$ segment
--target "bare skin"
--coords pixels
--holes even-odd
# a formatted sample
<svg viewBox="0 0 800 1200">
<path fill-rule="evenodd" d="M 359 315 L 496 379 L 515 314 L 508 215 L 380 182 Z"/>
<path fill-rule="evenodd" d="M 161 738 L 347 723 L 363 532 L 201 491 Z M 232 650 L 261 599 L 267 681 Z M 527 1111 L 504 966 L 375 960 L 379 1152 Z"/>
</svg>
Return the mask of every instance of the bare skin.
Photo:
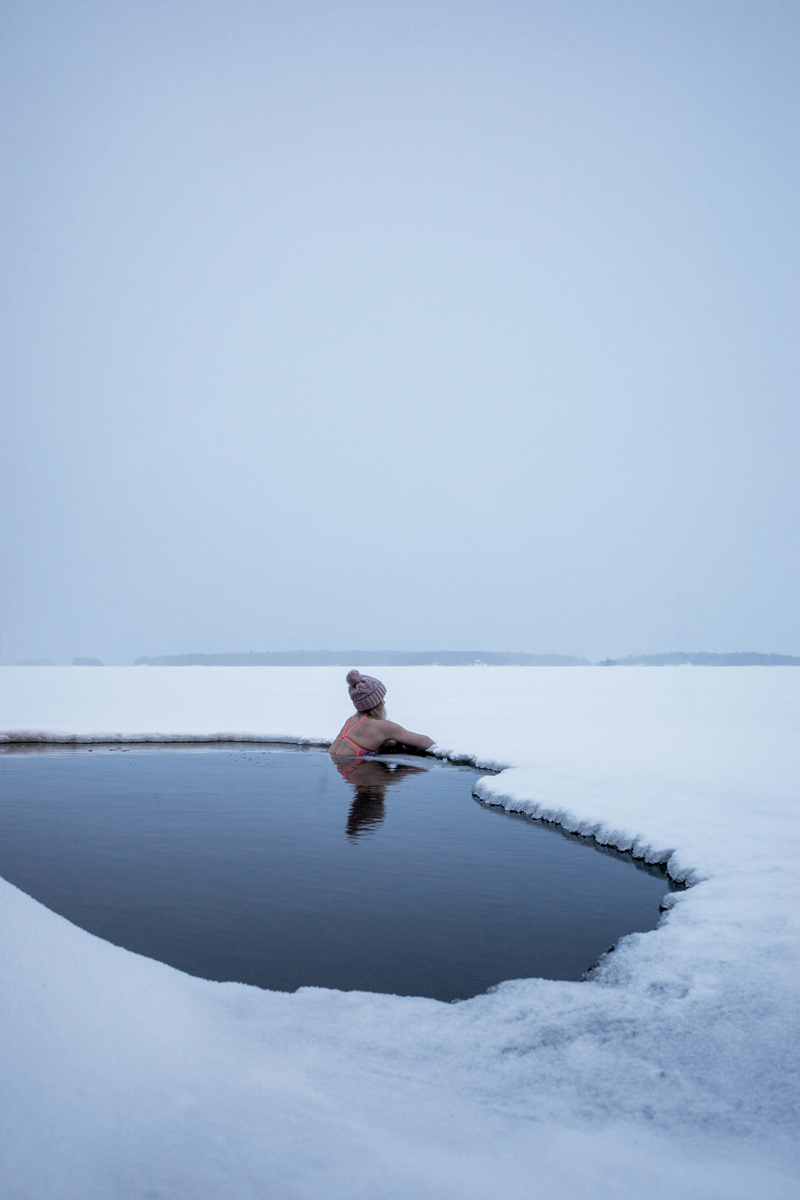
<svg viewBox="0 0 800 1200">
<path fill-rule="evenodd" d="M 354 713 L 343 726 L 330 748 L 330 754 L 338 758 L 346 758 L 355 757 L 357 753 L 353 746 L 341 736 L 348 728 L 348 737 L 363 749 L 375 751 L 392 743 L 399 743 L 421 750 L 428 750 L 435 742 L 428 736 L 410 731 L 395 722 L 385 719 L 380 719 L 361 713 Z"/>
</svg>

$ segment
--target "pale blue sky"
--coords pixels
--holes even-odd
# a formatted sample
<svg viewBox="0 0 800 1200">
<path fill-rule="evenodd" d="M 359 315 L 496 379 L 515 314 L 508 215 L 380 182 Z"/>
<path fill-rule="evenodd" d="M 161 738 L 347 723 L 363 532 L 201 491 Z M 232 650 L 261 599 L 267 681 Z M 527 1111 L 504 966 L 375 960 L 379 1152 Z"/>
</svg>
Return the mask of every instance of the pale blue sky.
<svg viewBox="0 0 800 1200">
<path fill-rule="evenodd" d="M 800 11 L 796 3 L 585 3 L 304 3 L 12 0 L 3 7 L 2 523 L 0 661 L 90 655 L 123 663 L 140 654 L 304 648 L 494 649 L 610 656 L 674 649 L 800 651 L 798 520 L 798 70 Z"/>
</svg>

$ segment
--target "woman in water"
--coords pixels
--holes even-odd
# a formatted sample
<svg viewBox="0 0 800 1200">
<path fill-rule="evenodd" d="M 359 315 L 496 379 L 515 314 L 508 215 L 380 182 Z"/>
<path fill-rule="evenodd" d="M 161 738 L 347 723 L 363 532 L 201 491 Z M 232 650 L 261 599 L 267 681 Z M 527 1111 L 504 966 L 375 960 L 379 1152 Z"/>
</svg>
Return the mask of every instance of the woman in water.
<svg viewBox="0 0 800 1200">
<path fill-rule="evenodd" d="M 386 687 L 377 679 L 352 670 L 346 676 L 350 697 L 356 710 L 355 714 L 346 721 L 339 734 L 330 746 L 330 754 L 335 760 L 346 759 L 356 763 L 378 754 L 381 749 L 397 749 L 399 744 L 405 747 L 425 751 L 435 744 L 432 738 L 411 732 L 394 722 L 387 720 L 384 702 Z"/>
</svg>

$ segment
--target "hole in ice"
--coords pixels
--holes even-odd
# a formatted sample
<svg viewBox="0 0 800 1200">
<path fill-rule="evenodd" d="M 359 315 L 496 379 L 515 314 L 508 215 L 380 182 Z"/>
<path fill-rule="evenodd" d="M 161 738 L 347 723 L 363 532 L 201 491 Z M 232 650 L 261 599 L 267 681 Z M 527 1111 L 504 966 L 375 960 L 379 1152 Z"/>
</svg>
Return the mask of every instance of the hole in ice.
<svg viewBox="0 0 800 1200">
<path fill-rule="evenodd" d="M 577 981 L 620 936 L 655 928 L 668 882 L 664 873 L 529 819 L 480 804 L 471 796 L 472 783 L 485 772 L 424 758 L 382 757 L 345 780 L 325 752 L 291 747 L 115 747 L 0 754 L 0 875 L 74 923 L 116 944 L 202 977 L 289 991 L 307 985 L 420 995 L 449 1000 L 471 997 L 506 979 L 536 976 Z"/>
</svg>

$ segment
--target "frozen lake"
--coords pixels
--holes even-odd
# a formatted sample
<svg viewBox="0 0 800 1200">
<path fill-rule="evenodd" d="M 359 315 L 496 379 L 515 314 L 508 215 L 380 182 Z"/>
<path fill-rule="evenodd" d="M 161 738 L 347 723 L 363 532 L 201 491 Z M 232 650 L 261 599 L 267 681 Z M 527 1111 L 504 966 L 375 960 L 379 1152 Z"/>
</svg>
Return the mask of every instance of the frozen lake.
<svg viewBox="0 0 800 1200">
<path fill-rule="evenodd" d="M 0 875 L 79 926 L 107 940 L 197 976 L 287 991 L 306 985 L 453 999 L 472 997 L 509 978 L 579 979 L 625 933 L 655 929 L 668 881 L 661 870 L 523 816 L 489 808 L 471 796 L 472 784 L 485 773 L 424 758 L 389 758 L 362 763 L 345 779 L 325 752 L 293 747 L 235 746 L 10 750 L 0 756 Z"/>
<path fill-rule="evenodd" d="M 262 1197 L 487 1200 L 501 1187 L 506 1200 L 530 1200 L 532 1179 L 549 1200 L 631 1200 L 645 1187 L 656 1200 L 794 1199 L 797 1193 L 798 976 L 797 896 L 800 670 L 763 668 L 419 668 L 382 670 L 393 716 L 437 739 L 438 752 L 505 769 L 474 784 L 485 798 L 667 864 L 672 877 L 691 883 L 653 932 L 624 938 L 588 983 L 530 977 L 455 1005 L 414 997 L 308 988 L 292 993 L 201 980 L 92 937 L 0 878 L 0 1027 L 3 1031 L 2 1195 L 90 1200 L 133 1195 Z M 0 668 L 0 791 L 22 771 L 30 782 L 77 762 L 134 774 L 140 761 L 165 761 L 132 742 L 238 739 L 242 778 L 266 741 L 323 740 L 341 726 L 346 709 L 340 668 L 8 668 Z M 412 789 L 424 775 L 387 788 L 383 820 L 347 839 L 352 794 L 333 776 L 327 793 L 338 855 L 366 863 L 411 811 Z M 602 861 L 626 878 L 646 879 L 628 864 L 472 801 L 470 771 L 457 805 L 484 828 L 509 830 L 513 855 L 546 836 L 576 863 Z M 429 854 L 436 821 L 456 837 L 444 800 L 423 806 L 411 824 L 415 849 Z M 526 902 L 515 863 L 504 857 L 492 928 Z M 96 856 L 103 828 L 91 824 L 98 796 L 77 788 Z M 86 742 L 74 757 L 28 756 L 24 746 L 50 743 L 58 756 L 76 739 Z M 326 757 L 302 752 L 291 760 L 320 770 Z M 310 847 L 312 817 L 297 822 L 297 834 Z M 220 756 L 197 750 L 206 778 Z M 472 923 L 469 893 L 456 925 Z M 46 787 L 42 798 L 55 810 L 58 789 Z M 314 796 L 291 810 L 317 812 Z M 472 852 L 468 889 L 479 889 Z M 55 908 L 53 878 L 41 898 Z M 259 803 L 270 796 L 262 766 Z M 207 802 L 198 788 L 186 808 Z"/>
</svg>

